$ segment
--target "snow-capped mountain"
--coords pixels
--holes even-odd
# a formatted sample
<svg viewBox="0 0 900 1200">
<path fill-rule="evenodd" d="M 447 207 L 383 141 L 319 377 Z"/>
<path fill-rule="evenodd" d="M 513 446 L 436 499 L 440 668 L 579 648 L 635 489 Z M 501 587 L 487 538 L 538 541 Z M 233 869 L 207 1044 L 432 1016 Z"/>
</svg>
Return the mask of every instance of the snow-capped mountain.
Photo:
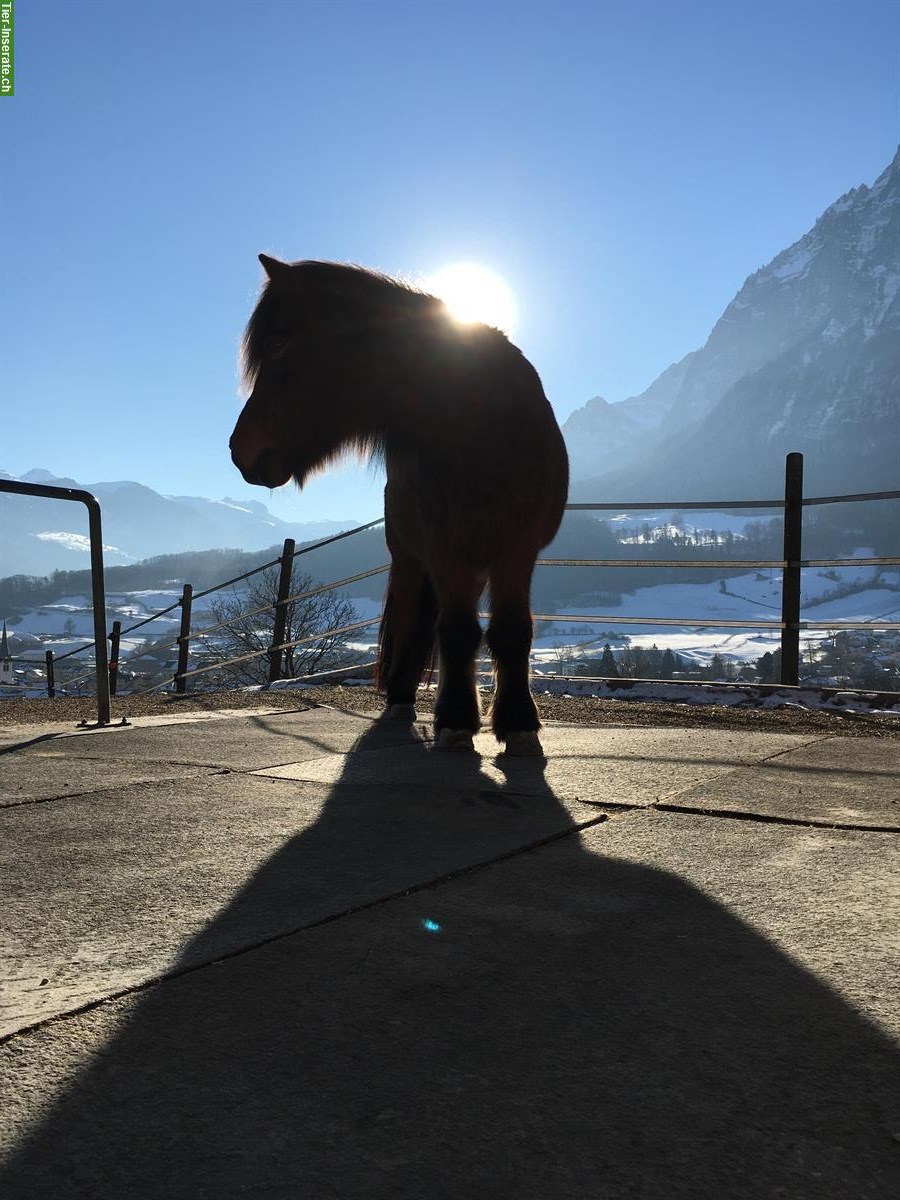
<svg viewBox="0 0 900 1200">
<path fill-rule="evenodd" d="M 573 460 L 574 497 L 657 498 L 661 489 L 683 497 L 711 499 L 778 492 L 786 452 L 799 449 L 805 456 L 807 492 L 863 491 L 898 487 L 900 472 L 900 151 L 872 187 L 856 187 L 829 207 L 808 233 L 749 278 L 713 328 L 705 345 L 668 369 L 645 393 L 613 406 L 595 400 L 573 414 L 563 427 Z"/>
<path fill-rule="evenodd" d="M 21 476 L 19 481 L 88 490 L 101 502 L 106 565 L 122 565 L 158 555 L 219 548 L 258 550 L 292 537 L 300 544 L 353 526 L 353 520 L 290 524 L 278 519 L 259 501 L 214 500 L 188 496 L 164 496 L 134 480 L 82 484 L 70 478 L 58 477 L 43 469 L 34 469 Z M 0 493 L 0 577 L 16 574 L 46 575 L 54 570 L 80 570 L 90 565 L 87 520 L 83 507 L 69 502 Z M 0 478 L 15 478 L 1 471 Z"/>
</svg>

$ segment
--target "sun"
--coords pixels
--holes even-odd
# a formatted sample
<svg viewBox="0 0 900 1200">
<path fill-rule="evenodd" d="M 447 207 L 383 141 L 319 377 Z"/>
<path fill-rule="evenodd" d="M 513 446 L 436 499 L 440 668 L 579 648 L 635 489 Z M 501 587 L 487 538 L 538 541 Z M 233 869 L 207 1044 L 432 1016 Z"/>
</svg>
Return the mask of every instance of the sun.
<svg viewBox="0 0 900 1200">
<path fill-rule="evenodd" d="M 427 280 L 426 289 L 443 300 L 453 317 L 462 323 L 481 322 L 509 333 L 515 324 L 516 306 L 514 295 L 508 285 L 498 274 L 481 264 L 470 262 L 460 262 L 443 267 Z"/>
</svg>

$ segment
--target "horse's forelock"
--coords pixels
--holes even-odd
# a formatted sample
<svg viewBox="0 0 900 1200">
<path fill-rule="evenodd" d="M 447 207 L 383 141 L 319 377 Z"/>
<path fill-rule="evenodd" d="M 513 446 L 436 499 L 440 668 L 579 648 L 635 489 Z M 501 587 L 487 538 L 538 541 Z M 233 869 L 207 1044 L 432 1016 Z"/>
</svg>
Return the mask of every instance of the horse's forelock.
<svg viewBox="0 0 900 1200">
<path fill-rule="evenodd" d="M 241 343 L 240 356 L 241 378 L 246 389 L 250 391 L 254 386 L 262 364 L 264 342 L 267 330 L 271 307 L 270 293 L 271 283 L 267 282 L 246 326 Z"/>
</svg>

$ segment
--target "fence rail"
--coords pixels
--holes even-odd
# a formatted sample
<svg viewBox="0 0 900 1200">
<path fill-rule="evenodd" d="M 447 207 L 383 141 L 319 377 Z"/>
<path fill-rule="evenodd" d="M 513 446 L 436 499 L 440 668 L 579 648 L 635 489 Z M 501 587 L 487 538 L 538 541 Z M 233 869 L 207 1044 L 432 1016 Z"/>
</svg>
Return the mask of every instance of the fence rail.
<svg viewBox="0 0 900 1200">
<path fill-rule="evenodd" d="M 123 629 L 117 620 L 110 635 L 113 651 L 107 659 L 99 503 L 88 492 L 0 481 L 0 490 L 79 501 L 87 504 L 91 523 L 91 552 L 95 640 L 58 656 L 46 651 L 48 694 L 54 695 L 54 664 L 94 648 L 98 703 L 98 724 L 109 723 L 109 694 L 115 694 L 118 673 L 123 665 L 118 655 L 120 638 L 180 609 L 180 631 L 177 637 L 157 649 L 179 649 L 175 675 L 148 688 L 147 693 L 169 686 L 183 694 L 189 679 L 268 656 L 270 683 L 280 678 L 284 651 L 330 638 L 343 636 L 380 623 L 381 616 L 338 626 L 285 641 L 287 607 L 389 571 L 388 563 L 289 596 L 292 565 L 297 558 L 383 525 L 382 517 L 297 549 L 292 539 L 286 539 L 280 556 L 231 578 L 196 592 L 186 583 L 177 601 Z M 804 630 L 900 630 L 900 621 L 817 621 L 800 619 L 800 572 L 802 568 L 862 566 L 900 566 L 900 557 L 876 556 L 853 558 L 802 558 L 802 509 L 812 506 L 899 499 L 900 490 L 803 498 L 802 491 L 803 460 L 800 454 L 787 455 L 784 496 L 767 500 L 620 502 L 568 503 L 567 512 L 779 510 L 783 513 L 783 553 L 780 559 L 540 558 L 536 565 L 549 568 L 771 569 L 782 572 L 781 620 L 764 621 L 661 616 L 657 617 L 566 613 L 534 614 L 535 621 L 569 624 L 610 624 L 665 627 L 764 630 L 781 633 L 781 684 L 795 686 L 799 683 L 800 632 Z M 275 601 L 212 624 L 191 629 L 194 602 L 277 567 L 280 575 Z M 220 661 L 190 667 L 190 644 L 266 612 L 274 615 L 272 638 L 266 647 Z"/>
</svg>

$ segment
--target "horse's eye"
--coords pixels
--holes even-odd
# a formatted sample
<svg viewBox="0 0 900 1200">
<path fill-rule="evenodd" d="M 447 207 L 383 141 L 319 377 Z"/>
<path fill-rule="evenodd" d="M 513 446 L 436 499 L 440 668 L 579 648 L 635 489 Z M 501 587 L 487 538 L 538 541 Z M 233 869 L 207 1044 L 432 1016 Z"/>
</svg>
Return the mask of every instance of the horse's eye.
<svg viewBox="0 0 900 1200">
<path fill-rule="evenodd" d="M 270 356 L 274 357 L 280 354 L 284 350 L 287 345 L 289 340 L 286 336 L 280 335 L 272 335 L 266 339 L 265 346 L 265 352 Z"/>
</svg>

